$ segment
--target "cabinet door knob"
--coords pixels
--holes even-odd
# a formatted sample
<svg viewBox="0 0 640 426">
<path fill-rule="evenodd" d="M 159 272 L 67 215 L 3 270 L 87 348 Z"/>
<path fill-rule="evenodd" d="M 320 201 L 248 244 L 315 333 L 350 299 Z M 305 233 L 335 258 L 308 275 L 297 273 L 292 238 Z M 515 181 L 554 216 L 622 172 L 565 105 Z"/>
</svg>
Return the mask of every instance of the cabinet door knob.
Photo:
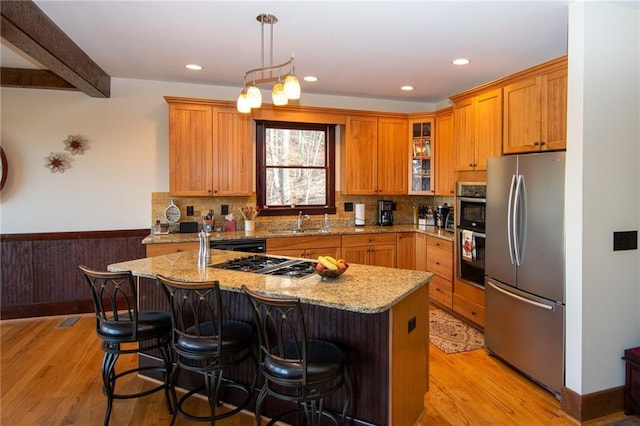
<svg viewBox="0 0 640 426">
<path fill-rule="evenodd" d="M 542 146 L 546 144 L 544 141 L 541 141 L 540 144 Z"/>
</svg>

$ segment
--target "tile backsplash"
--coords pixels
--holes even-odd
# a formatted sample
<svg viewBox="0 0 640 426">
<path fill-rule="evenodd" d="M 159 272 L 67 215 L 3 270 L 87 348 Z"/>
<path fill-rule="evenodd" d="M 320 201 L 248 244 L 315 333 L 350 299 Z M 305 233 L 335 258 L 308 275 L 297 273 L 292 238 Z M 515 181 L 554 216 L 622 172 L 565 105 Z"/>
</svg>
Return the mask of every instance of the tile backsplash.
<svg viewBox="0 0 640 426">
<path fill-rule="evenodd" d="M 151 196 L 151 211 L 150 226 L 159 221 L 165 224 L 164 213 L 172 200 L 180 210 L 181 215 L 178 222 L 198 222 L 200 229 L 202 225 L 203 217 L 213 210 L 216 222 L 223 221 L 224 217 L 221 212 L 222 205 L 227 205 L 229 213 L 234 215 L 238 229 L 244 229 L 244 225 L 240 211 L 240 207 L 255 206 L 255 196 L 249 197 L 183 197 L 171 196 L 165 192 L 153 192 Z M 377 217 L 377 201 L 381 199 L 390 200 L 396 203 L 396 210 L 394 214 L 394 224 L 412 224 L 412 204 L 436 206 L 446 204 L 453 206 L 454 197 L 426 196 L 344 196 L 336 191 L 336 214 L 329 215 L 330 226 L 349 226 L 354 224 L 354 211 L 345 212 L 344 203 L 365 203 L 365 225 L 376 225 Z M 257 216 L 256 223 L 256 229 L 287 229 L 292 227 L 296 219 L 294 216 Z M 305 227 L 313 228 L 322 226 L 324 219 L 323 215 L 312 215 L 310 221 L 305 223 Z M 193 206 L 193 216 L 187 216 L 187 206 Z M 171 230 L 176 232 L 179 225 L 175 224 Z"/>
</svg>

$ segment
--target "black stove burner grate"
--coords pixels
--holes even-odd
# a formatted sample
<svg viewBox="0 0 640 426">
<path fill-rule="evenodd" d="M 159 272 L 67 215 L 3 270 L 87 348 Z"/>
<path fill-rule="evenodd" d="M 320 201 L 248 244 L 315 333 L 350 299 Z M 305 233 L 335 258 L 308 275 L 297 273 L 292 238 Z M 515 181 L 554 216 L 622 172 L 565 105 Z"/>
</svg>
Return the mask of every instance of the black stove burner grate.
<svg viewBox="0 0 640 426">
<path fill-rule="evenodd" d="M 290 259 L 261 255 L 252 255 L 228 260 L 211 266 L 215 268 L 245 272 L 249 272 L 294 278 L 303 278 L 309 275 L 313 274 L 313 267 L 316 262 L 294 259 Z"/>
</svg>

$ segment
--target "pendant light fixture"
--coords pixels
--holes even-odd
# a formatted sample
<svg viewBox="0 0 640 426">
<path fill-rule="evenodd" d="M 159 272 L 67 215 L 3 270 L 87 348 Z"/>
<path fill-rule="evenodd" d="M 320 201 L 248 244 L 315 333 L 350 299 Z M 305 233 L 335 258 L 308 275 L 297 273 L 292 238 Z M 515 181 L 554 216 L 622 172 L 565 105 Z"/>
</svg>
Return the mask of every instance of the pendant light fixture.
<svg viewBox="0 0 640 426">
<path fill-rule="evenodd" d="M 262 47 L 262 67 L 250 70 L 245 73 L 243 77 L 243 88 L 237 100 L 237 108 L 240 113 L 250 113 L 252 109 L 261 107 L 262 101 L 262 95 L 258 86 L 259 84 L 274 83 L 272 87 L 272 98 L 273 104 L 277 106 L 286 105 L 290 99 L 293 100 L 299 99 L 301 91 L 299 81 L 295 75 L 294 62 L 293 56 L 285 63 L 273 66 L 273 25 L 279 21 L 274 15 L 264 13 L 257 16 L 257 20 L 261 23 Z M 270 39 L 269 64 L 265 66 L 265 43 L 264 30 L 265 24 L 270 26 Z"/>
</svg>

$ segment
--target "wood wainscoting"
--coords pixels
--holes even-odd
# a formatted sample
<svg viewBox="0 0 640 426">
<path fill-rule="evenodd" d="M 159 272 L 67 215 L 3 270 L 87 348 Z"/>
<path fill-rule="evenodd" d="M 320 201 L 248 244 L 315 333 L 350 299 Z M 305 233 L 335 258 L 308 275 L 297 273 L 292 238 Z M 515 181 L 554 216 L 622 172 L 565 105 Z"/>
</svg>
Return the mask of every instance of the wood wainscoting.
<svg viewBox="0 0 640 426">
<path fill-rule="evenodd" d="M 93 312 L 94 308 L 90 293 L 78 267 L 83 264 L 91 268 L 105 270 L 108 264 L 132 259 L 145 257 L 145 248 L 141 241 L 150 233 L 148 229 L 100 231 L 24 234 L 6 234 L 0 235 L 2 246 L 1 271 L 2 281 L 0 318 L 5 319 Z"/>
</svg>

